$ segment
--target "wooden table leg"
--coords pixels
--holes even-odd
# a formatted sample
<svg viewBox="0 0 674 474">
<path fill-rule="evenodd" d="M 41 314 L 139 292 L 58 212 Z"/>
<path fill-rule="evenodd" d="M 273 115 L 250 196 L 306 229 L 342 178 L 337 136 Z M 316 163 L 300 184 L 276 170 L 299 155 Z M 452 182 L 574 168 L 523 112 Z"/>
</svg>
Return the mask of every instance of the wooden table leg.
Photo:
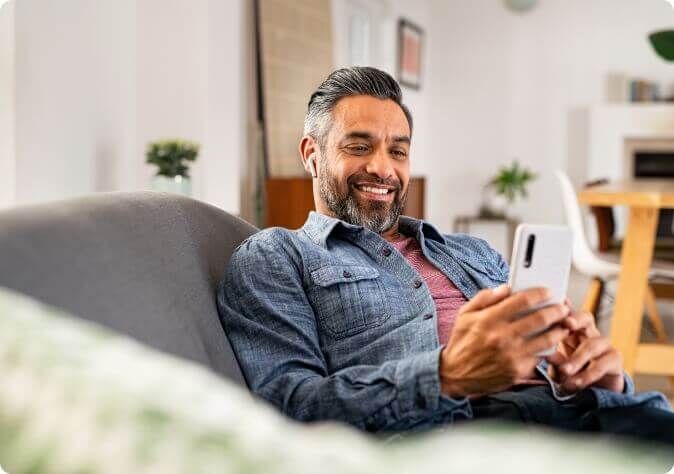
<svg viewBox="0 0 674 474">
<path fill-rule="evenodd" d="M 621 353 L 624 359 L 624 366 L 627 373 L 633 375 L 640 335 L 644 304 L 648 283 L 648 275 L 652 259 L 659 209 L 643 207 L 631 207 L 629 213 L 629 219 L 626 237 L 623 244 L 621 256 L 621 267 L 610 333 L 611 342 Z"/>
</svg>

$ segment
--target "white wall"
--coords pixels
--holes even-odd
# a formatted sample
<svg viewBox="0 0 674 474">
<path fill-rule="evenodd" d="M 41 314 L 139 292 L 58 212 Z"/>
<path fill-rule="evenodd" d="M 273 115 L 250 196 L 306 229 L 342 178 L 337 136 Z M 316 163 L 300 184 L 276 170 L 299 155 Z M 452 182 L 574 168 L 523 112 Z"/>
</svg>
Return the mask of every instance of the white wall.
<svg viewBox="0 0 674 474">
<path fill-rule="evenodd" d="M 531 186 L 531 198 L 517 210 L 525 220 L 561 223 L 562 215 L 551 170 L 558 167 L 566 168 L 579 184 L 586 174 L 588 107 L 605 102 L 607 74 L 620 72 L 671 83 L 673 67 L 657 58 L 647 42 L 647 33 L 660 28 L 671 28 L 674 23 L 674 10 L 661 0 L 541 0 L 538 8 L 527 14 L 513 14 L 505 9 L 502 2 L 491 0 L 431 0 L 430 96 L 432 101 L 429 157 L 433 160 L 429 200 L 429 218 L 449 231 L 454 214 L 476 212 L 483 185 L 500 165 L 516 157 L 539 173 L 541 177 Z"/>
<path fill-rule="evenodd" d="M 247 153 L 245 131 L 247 115 L 242 105 L 253 85 L 244 83 L 246 64 L 242 53 L 248 41 L 244 12 L 248 0 L 145 0 L 138 2 L 131 0 L 62 0 L 58 2 L 39 0 L 22 0 L 15 5 L 15 74 L 3 71 L 0 81 L 13 76 L 15 84 L 16 202 L 21 203 L 53 199 L 99 191 L 148 189 L 154 169 L 144 163 L 144 153 L 147 141 L 173 137 L 194 140 L 202 144 L 202 152 L 192 169 L 194 196 L 235 213 L 240 209 L 240 163 Z M 0 36 L 12 36 L 5 23 L 0 23 Z M 4 44 L 0 64 L 7 62 Z M 0 98 L 8 87 L 0 82 Z M 0 122 L 0 138 L 7 126 Z"/>
<path fill-rule="evenodd" d="M 136 145 L 138 136 L 137 123 L 137 12 L 135 0 L 98 1 L 96 3 L 96 35 L 93 39 L 96 46 L 95 79 L 95 124 L 93 157 L 95 157 L 94 168 L 94 191 L 110 191 L 143 188 L 147 182 L 140 179 L 142 162 Z"/>
<path fill-rule="evenodd" d="M 252 159 L 256 144 L 249 142 L 247 130 L 255 126 L 250 119 L 255 116 L 256 107 L 250 107 L 251 96 L 256 98 L 251 69 L 254 60 L 252 18 L 252 2 L 245 0 L 230 1 L 210 0 L 208 16 L 208 80 L 207 124 L 202 160 L 202 184 L 201 195 L 203 199 L 235 214 L 240 212 L 242 205 L 241 201 L 242 177 L 246 170 L 245 161 Z"/>
<path fill-rule="evenodd" d="M 183 0 L 145 0 L 137 3 L 137 145 L 136 156 L 143 156 L 147 142 L 158 139 L 175 137 L 193 140 L 203 144 L 205 136 L 208 93 L 208 0 L 187 1 Z M 197 163 L 192 168 L 194 194 L 200 194 L 202 185 L 201 179 L 202 163 Z M 156 170 L 144 164 L 137 185 L 150 181 Z"/>
<path fill-rule="evenodd" d="M 95 4 L 87 0 L 69 0 L 65 2 L 53 2 L 34 0 L 22 0 L 15 3 L 15 78 L 16 108 L 15 112 L 16 178 L 16 201 L 21 203 L 85 193 L 94 190 L 94 142 L 95 132 L 94 113 L 96 49 L 93 39 L 95 35 Z"/>
<path fill-rule="evenodd" d="M 11 2 L 0 7 L 0 208 L 10 206 L 15 202 L 15 156 L 14 133 L 15 124 L 14 95 L 14 4 Z"/>
</svg>

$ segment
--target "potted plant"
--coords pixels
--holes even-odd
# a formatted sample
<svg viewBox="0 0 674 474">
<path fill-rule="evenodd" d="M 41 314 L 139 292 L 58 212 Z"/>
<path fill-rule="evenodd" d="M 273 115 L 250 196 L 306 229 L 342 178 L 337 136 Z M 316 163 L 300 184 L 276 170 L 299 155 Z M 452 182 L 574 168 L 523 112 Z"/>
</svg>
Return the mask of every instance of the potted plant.
<svg viewBox="0 0 674 474">
<path fill-rule="evenodd" d="M 527 198 L 527 187 L 537 176 L 527 168 L 521 167 L 517 161 L 513 161 L 512 165 L 501 167 L 497 174 L 491 179 L 485 188 L 485 192 L 480 212 L 481 217 L 502 218 L 506 218 L 509 209 L 519 198 Z"/>
<path fill-rule="evenodd" d="M 198 156 L 199 150 L 199 145 L 195 143 L 183 140 L 175 139 L 167 139 L 149 143 L 146 152 L 146 162 L 157 166 L 158 170 L 153 180 L 152 186 L 154 190 L 177 193 L 190 196 L 191 192 L 191 184 L 189 176 L 189 162 L 194 162 Z"/>
</svg>

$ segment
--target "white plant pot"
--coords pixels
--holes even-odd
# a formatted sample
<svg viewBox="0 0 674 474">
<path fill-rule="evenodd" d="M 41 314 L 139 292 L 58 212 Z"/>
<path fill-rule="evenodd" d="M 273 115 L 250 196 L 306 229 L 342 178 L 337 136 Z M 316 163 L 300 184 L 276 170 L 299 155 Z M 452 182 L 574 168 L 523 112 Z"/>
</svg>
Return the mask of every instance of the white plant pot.
<svg viewBox="0 0 674 474">
<path fill-rule="evenodd" d="M 507 199 L 503 195 L 496 193 L 495 189 L 491 185 L 485 188 L 483 195 L 483 206 L 487 208 L 493 215 L 498 216 L 502 216 L 504 217 L 508 215 L 509 208 L 509 204 Z"/>
<path fill-rule="evenodd" d="M 160 175 L 158 175 L 153 178 L 152 184 L 152 188 L 154 191 L 167 192 L 187 196 L 191 196 L 191 183 L 190 179 L 182 176 L 169 177 Z"/>
</svg>

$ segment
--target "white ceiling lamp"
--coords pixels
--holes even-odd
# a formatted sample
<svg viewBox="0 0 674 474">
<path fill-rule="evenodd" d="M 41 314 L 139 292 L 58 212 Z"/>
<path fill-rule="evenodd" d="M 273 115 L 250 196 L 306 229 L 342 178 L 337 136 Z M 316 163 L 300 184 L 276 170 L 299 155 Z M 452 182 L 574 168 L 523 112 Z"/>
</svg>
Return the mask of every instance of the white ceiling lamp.
<svg viewBox="0 0 674 474">
<path fill-rule="evenodd" d="M 530 10 L 534 8 L 537 4 L 539 0 L 504 0 L 506 7 L 513 11 L 518 12 L 525 12 Z M 674 2 L 674 0 L 670 1 Z"/>
</svg>

